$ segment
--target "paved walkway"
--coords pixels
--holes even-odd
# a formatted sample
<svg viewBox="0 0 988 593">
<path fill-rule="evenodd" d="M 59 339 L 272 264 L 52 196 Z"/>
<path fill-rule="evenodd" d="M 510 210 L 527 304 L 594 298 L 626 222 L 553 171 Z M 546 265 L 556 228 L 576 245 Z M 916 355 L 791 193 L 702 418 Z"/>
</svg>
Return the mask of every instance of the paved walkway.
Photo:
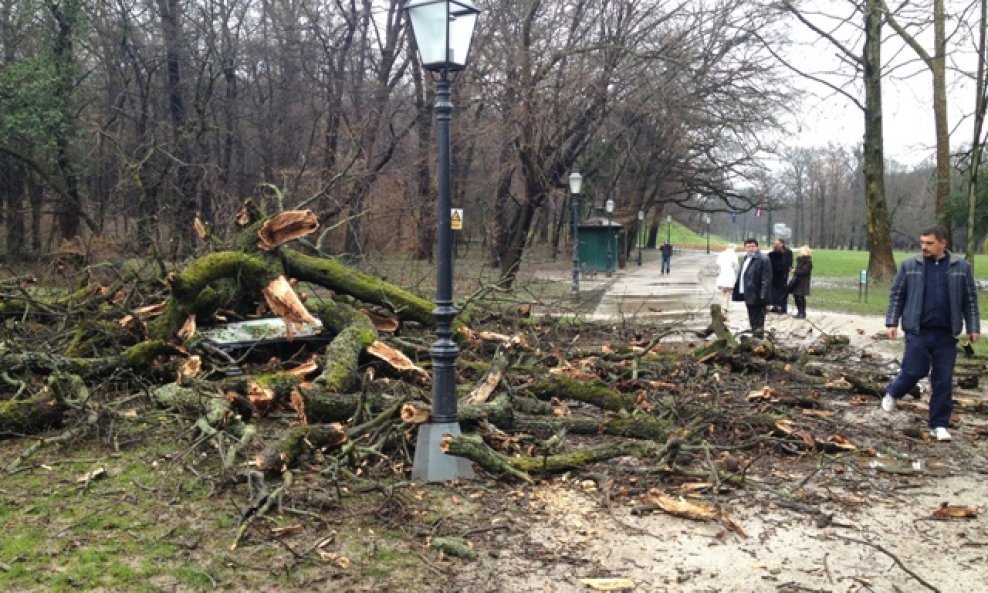
<svg viewBox="0 0 988 593">
<path fill-rule="evenodd" d="M 663 321 L 680 320 L 690 325 L 695 321 L 705 326 L 709 318 L 709 307 L 715 298 L 716 254 L 707 254 L 702 251 L 683 251 L 673 255 L 670 274 L 661 275 L 661 259 L 656 252 L 649 253 L 640 267 L 634 260 L 629 260 L 625 268 L 617 270 L 611 279 L 598 274 L 596 279 L 583 284 L 589 289 L 605 285 L 606 291 L 596 309 L 586 317 L 593 320 L 616 320 L 632 317 Z"/>
<path fill-rule="evenodd" d="M 712 303 L 719 302 L 720 294 L 715 285 L 717 253 L 685 250 L 673 255 L 670 274 L 662 276 L 660 257 L 656 251 L 646 252 L 642 265 L 638 266 L 635 260 L 629 260 L 625 268 L 617 270 L 611 279 L 599 273 L 596 278 L 580 280 L 582 290 L 604 289 L 605 293 L 594 311 L 586 315 L 588 319 L 599 321 L 644 320 L 666 322 L 681 322 L 685 329 L 703 329 L 709 324 L 709 308 Z M 866 347 L 889 344 L 883 339 L 884 319 L 881 315 L 865 316 L 813 310 L 812 294 L 808 299 L 808 319 L 802 320 L 794 319 L 795 306 L 790 302 L 790 315 L 767 314 L 766 329 L 789 340 L 812 342 L 822 333 L 848 336 L 856 347 Z M 730 329 L 736 333 L 749 329 L 746 309 L 742 303 L 731 302 L 727 312 Z"/>
</svg>

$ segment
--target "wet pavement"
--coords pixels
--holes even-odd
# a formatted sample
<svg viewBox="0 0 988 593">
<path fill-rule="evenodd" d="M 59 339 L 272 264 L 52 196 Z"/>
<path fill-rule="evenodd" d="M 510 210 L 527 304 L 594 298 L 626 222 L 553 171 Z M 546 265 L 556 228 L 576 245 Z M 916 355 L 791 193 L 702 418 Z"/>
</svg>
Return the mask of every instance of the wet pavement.
<svg viewBox="0 0 988 593">
<path fill-rule="evenodd" d="M 603 286 L 605 291 L 595 309 L 586 315 L 588 319 L 601 321 L 634 318 L 651 321 L 679 321 L 688 326 L 696 325 L 705 327 L 709 320 L 709 308 L 718 293 L 714 283 L 717 271 L 715 253 L 707 254 L 703 251 L 693 251 L 683 250 L 673 255 L 669 274 L 661 274 L 661 260 L 657 253 L 649 253 L 640 267 L 635 260 L 629 260 L 625 268 L 617 270 L 611 279 L 599 273 L 595 279 L 582 281 L 581 287 L 590 290 Z"/>
<path fill-rule="evenodd" d="M 625 267 L 616 270 L 610 279 L 601 273 L 581 279 L 581 295 L 588 300 L 603 291 L 597 306 L 583 315 L 589 320 L 604 322 L 641 322 L 678 323 L 686 330 L 701 330 L 709 325 L 711 304 L 720 302 L 720 292 L 715 285 L 717 251 L 709 254 L 702 250 L 680 250 L 672 258 L 670 274 L 662 275 L 660 257 L 656 251 L 646 251 L 640 267 L 634 259 L 629 259 Z M 891 346 L 884 338 L 884 317 L 879 315 L 863 316 L 813 309 L 812 293 L 808 300 L 808 319 L 794 319 L 795 308 L 791 301 L 789 314 L 767 314 L 765 329 L 788 341 L 809 342 L 816 340 L 821 334 L 847 335 L 857 347 Z M 727 312 L 728 325 L 732 332 L 739 333 L 749 329 L 746 309 L 742 303 L 730 302 Z"/>
</svg>

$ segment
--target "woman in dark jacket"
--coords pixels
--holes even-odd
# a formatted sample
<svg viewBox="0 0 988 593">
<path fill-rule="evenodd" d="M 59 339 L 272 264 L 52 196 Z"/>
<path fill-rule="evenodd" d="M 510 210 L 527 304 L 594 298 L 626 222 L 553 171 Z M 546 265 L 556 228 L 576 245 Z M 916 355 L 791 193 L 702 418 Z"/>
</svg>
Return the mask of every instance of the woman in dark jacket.
<svg viewBox="0 0 988 593">
<path fill-rule="evenodd" d="M 788 292 L 792 294 L 797 308 L 797 313 L 794 318 L 801 319 L 806 319 L 806 296 L 810 294 L 810 285 L 812 270 L 812 263 L 811 252 L 808 246 L 804 245 L 799 250 L 795 268 L 791 279 L 788 286 Z"/>
</svg>

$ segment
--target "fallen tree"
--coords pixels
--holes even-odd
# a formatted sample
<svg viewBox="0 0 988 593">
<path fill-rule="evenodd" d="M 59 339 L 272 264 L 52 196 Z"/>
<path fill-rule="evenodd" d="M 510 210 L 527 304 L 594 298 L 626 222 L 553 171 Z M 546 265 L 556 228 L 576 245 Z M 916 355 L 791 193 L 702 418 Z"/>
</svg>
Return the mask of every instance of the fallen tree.
<svg viewBox="0 0 988 593">
<path fill-rule="evenodd" d="M 245 230 L 238 245 L 203 255 L 172 273 L 166 285 L 110 283 L 114 295 L 92 286 L 33 304 L 31 290 L 17 288 L 19 305 L 0 313 L 5 332 L 0 343 L 0 437 L 31 437 L 6 471 L 20 471 L 40 447 L 61 446 L 101 431 L 108 422 L 126 422 L 155 412 L 180 420 L 193 450 L 216 462 L 225 477 L 255 483 L 244 506 L 235 545 L 254 519 L 277 511 L 283 498 L 294 495 L 298 476 L 365 487 L 396 488 L 407 481 L 419 425 L 430 421 L 432 303 L 401 288 L 354 272 L 340 262 L 293 249 L 270 232 L 247 241 Z M 784 461 L 762 471 L 759 489 L 782 468 L 807 460 L 854 465 L 875 452 L 874 437 L 852 421 L 855 406 L 876 406 L 889 369 L 853 352 L 846 338 L 824 335 L 807 347 L 731 334 L 718 306 L 711 307 L 709 329 L 684 341 L 676 325 L 636 322 L 632 331 L 583 323 L 509 316 L 478 299 L 457 321 L 459 421 L 464 434 L 443 440 L 446 452 L 472 460 L 483 478 L 525 483 L 575 476 L 595 482 L 604 493 L 611 475 L 625 474 L 624 491 L 644 495 L 644 509 L 691 514 L 675 504 L 676 497 L 650 493 L 656 482 L 710 495 L 751 486 L 748 477 L 769 459 Z M 279 315 L 287 331 L 278 344 L 243 344 L 226 350 L 202 339 L 209 326 L 259 315 Z M 958 397 L 959 413 L 984 413 L 983 401 Z M 305 341 L 300 330 L 316 319 L 325 341 Z M 914 468 L 887 464 L 877 472 L 914 476 Z M 134 397 L 144 401 L 153 412 L 133 408 Z M 901 431 L 903 438 L 922 439 L 919 430 Z M 32 350 L 40 334 L 46 348 Z M 960 375 L 967 382 L 976 370 Z M 97 398 L 87 386 L 99 386 Z"/>
</svg>

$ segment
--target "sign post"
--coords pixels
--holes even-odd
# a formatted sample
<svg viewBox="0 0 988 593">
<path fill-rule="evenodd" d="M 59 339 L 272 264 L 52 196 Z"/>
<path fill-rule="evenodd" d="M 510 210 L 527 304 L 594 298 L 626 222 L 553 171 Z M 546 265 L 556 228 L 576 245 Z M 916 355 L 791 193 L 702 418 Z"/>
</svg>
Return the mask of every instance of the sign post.
<svg viewBox="0 0 988 593">
<path fill-rule="evenodd" d="M 868 290 L 868 273 L 866 269 L 861 269 L 859 276 L 859 303 L 862 299 L 863 294 L 863 301 L 867 304 Z"/>
<path fill-rule="evenodd" d="M 457 208 L 451 208 L 450 213 L 450 226 L 453 237 L 453 249 L 452 256 L 455 261 L 458 252 L 459 240 L 459 234 L 463 226 L 463 209 Z"/>
</svg>

